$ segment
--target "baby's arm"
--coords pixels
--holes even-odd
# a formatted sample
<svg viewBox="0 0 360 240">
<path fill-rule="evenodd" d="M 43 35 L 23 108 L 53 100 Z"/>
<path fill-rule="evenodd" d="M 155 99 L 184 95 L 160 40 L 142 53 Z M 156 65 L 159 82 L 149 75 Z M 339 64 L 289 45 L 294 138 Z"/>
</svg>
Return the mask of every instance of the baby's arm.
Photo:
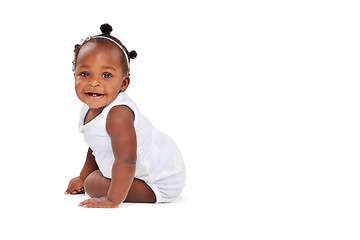
<svg viewBox="0 0 360 240">
<path fill-rule="evenodd" d="M 89 148 L 87 154 L 86 160 L 81 172 L 80 173 L 80 177 L 84 182 L 85 180 L 89 174 L 98 169 L 98 166 L 96 162 L 95 157 L 92 153 L 94 152 Z"/>
<path fill-rule="evenodd" d="M 107 192 L 107 195 L 99 198 L 91 198 L 79 204 L 81 206 L 95 208 L 107 208 L 116 207 L 122 203 L 126 198 L 133 181 L 135 173 L 136 161 L 137 156 L 136 153 L 137 150 L 136 135 L 133 122 L 134 122 L 134 114 L 127 106 L 116 106 L 111 109 L 107 118 L 106 129 L 111 139 L 112 147 L 115 159 L 115 161 L 112 167 L 112 178 L 110 182 L 110 186 Z"/>
<path fill-rule="evenodd" d="M 116 106 L 111 109 L 108 115 L 106 128 L 112 142 L 112 147 L 115 158 L 115 161 L 112 168 L 112 178 L 110 187 L 108 193 L 107 198 L 117 206 L 125 200 L 134 178 L 136 165 L 137 153 L 136 155 L 137 149 L 136 135 L 133 122 L 134 122 L 134 114 L 127 106 Z"/>
<path fill-rule="evenodd" d="M 69 183 L 68 188 L 65 192 L 65 194 L 73 194 L 84 193 L 84 182 L 87 176 L 94 171 L 98 169 L 98 167 L 96 163 L 95 158 L 92 153 L 92 151 L 89 147 L 85 163 L 80 174 L 80 176 L 73 178 Z"/>
</svg>

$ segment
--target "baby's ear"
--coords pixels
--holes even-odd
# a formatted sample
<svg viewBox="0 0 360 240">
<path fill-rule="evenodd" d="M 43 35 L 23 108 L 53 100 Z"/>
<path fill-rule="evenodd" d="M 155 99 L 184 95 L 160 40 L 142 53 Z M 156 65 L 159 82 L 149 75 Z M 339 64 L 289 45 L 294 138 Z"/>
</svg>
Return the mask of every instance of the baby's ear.
<svg viewBox="0 0 360 240">
<path fill-rule="evenodd" d="M 121 89 L 120 90 L 121 92 L 125 92 L 128 87 L 130 83 L 130 79 L 129 75 L 126 75 L 123 80 L 122 83 Z"/>
</svg>

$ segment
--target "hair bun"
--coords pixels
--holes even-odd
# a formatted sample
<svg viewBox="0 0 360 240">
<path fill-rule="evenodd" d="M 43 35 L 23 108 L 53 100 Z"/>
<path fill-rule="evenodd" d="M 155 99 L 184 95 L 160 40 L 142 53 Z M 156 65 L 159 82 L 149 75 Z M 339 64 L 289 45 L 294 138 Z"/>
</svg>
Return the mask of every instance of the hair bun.
<svg viewBox="0 0 360 240">
<path fill-rule="evenodd" d="M 137 56 L 137 52 L 133 50 L 129 52 L 129 55 L 130 59 L 135 59 Z"/>
<path fill-rule="evenodd" d="M 106 24 L 102 24 L 100 27 L 101 33 L 102 31 L 102 34 L 106 35 L 110 35 L 110 33 L 111 33 L 113 29 L 112 26 L 107 23 Z"/>
</svg>

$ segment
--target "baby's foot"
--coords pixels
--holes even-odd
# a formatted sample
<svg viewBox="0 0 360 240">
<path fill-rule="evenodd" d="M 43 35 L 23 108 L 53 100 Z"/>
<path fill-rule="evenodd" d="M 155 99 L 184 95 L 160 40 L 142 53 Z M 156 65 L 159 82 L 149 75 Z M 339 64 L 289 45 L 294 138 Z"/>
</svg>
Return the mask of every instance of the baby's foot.
<svg viewBox="0 0 360 240">
<path fill-rule="evenodd" d="M 80 188 L 75 190 L 69 193 L 72 194 L 74 195 L 75 194 L 84 194 L 85 192 L 85 191 L 84 187 L 82 187 Z M 65 194 L 69 194 L 67 193 L 65 192 Z"/>
<path fill-rule="evenodd" d="M 77 190 L 74 190 L 77 192 L 74 194 L 84 194 L 85 192 L 85 190 L 83 186 L 82 188 L 81 188 Z"/>
</svg>

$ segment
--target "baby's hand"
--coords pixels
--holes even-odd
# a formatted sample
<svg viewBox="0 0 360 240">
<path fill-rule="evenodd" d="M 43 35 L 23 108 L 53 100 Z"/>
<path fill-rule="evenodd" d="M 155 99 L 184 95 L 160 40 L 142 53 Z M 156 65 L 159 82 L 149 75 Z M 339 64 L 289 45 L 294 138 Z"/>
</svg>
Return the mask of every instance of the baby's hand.
<svg viewBox="0 0 360 240">
<path fill-rule="evenodd" d="M 84 201 L 79 204 L 79 206 L 82 206 L 86 208 L 115 208 L 119 207 L 117 206 L 112 202 L 105 197 L 100 197 L 102 198 L 91 198 Z"/>
<path fill-rule="evenodd" d="M 84 186 L 84 182 L 79 178 L 81 177 L 76 177 L 72 179 L 71 179 L 68 186 L 67 191 L 66 189 L 65 194 L 80 194 L 85 193 Z"/>
</svg>

